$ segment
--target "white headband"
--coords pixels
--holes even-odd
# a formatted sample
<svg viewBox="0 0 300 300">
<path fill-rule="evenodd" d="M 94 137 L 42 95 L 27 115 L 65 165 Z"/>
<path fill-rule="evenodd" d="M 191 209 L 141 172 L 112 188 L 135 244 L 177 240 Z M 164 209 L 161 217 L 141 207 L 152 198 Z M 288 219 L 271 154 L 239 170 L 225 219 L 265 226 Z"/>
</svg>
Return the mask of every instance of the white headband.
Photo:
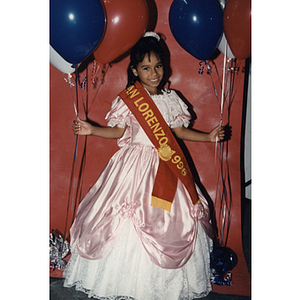
<svg viewBox="0 0 300 300">
<path fill-rule="evenodd" d="M 156 38 L 159 42 L 160 40 L 160 38 L 158 34 L 154 32 L 147 32 L 145 33 L 144 33 L 143 37 L 151 37 L 149 36 Z"/>
</svg>

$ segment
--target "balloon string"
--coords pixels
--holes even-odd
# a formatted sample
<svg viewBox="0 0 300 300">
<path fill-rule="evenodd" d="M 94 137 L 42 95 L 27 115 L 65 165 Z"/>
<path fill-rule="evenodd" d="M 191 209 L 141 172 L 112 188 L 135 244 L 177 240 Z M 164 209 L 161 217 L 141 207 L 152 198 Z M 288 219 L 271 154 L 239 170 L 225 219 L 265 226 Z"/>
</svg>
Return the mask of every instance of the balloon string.
<svg viewBox="0 0 300 300">
<path fill-rule="evenodd" d="M 76 64 L 75 71 L 75 78 L 76 96 L 76 107 L 75 112 L 77 118 L 78 116 L 78 81 L 78 73 L 77 66 Z M 76 140 L 74 153 L 73 164 L 75 163 L 74 174 L 76 171 L 77 161 L 77 157 L 78 139 L 78 135 L 76 135 Z M 72 200 L 71 211 L 73 211 L 74 201 L 75 182 L 75 179 L 73 183 L 73 187 Z"/>
<path fill-rule="evenodd" d="M 208 69 L 212 82 L 212 83 L 216 97 L 219 103 L 219 99 L 215 85 L 213 81 L 212 75 L 209 64 L 208 63 L 205 59 L 204 61 Z"/>
<path fill-rule="evenodd" d="M 69 192 L 67 208 L 67 215 L 65 225 L 64 234 L 65 240 L 67 237 L 68 233 L 67 229 L 68 225 L 68 222 L 70 215 L 69 211 L 73 211 L 74 209 L 74 199 L 76 183 L 76 180 L 74 180 L 74 176 L 76 172 L 77 165 L 78 135 L 76 135 L 75 146 L 73 158 L 71 174 L 70 181 Z M 75 68 L 75 79 L 76 99 L 76 106 L 75 104 L 74 97 L 73 99 L 73 103 L 76 117 L 78 117 L 78 83 L 77 76 L 78 78 L 77 69 L 77 65 Z M 71 204 L 71 210 L 69 210 L 70 206 L 70 202 Z"/>
<path fill-rule="evenodd" d="M 216 199 L 218 194 L 221 202 L 222 197 L 221 196 L 221 189 L 219 183 L 219 176 L 220 172 L 218 172 L 217 165 L 217 156 L 218 150 L 217 152 L 218 148 L 217 145 L 218 143 L 216 138 L 215 153 L 215 168 L 216 178 L 217 188 L 217 192 Z M 221 207 L 221 204 L 220 205 Z M 222 238 L 223 240 L 223 237 Z"/>
<path fill-rule="evenodd" d="M 77 163 L 77 155 L 78 139 L 78 135 L 76 135 L 75 147 L 73 159 L 72 166 L 70 181 L 69 192 L 67 208 L 67 215 L 65 224 L 64 235 L 65 239 L 66 239 L 68 234 L 67 229 L 69 217 L 70 213 L 69 214 L 70 202 L 71 204 L 71 211 L 73 211 L 74 203 L 74 198 L 75 182 L 74 177 L 76 169 Z M 72 197 L 71 195 L 72 192 Z"/>
<path fill-rule="evenodd" d="M 225 48 L 224 59 L 223 68 L 222 89 L 221 100 L 220 124 L 222 127 L 223 117 L 223 111 L 224 99 L 225 81 L 226 65 L 227 47 L 227 43 L 226 41 Z M 224 202 L 224 207 L 223 214 L 222 227 L 221 242 L 221 246 L 223 246 L 223 242 L 225 225 L 226 213 L 227 202 L 226 195 L 226 191 L 224 194 L 225 186 L 223 175 L 223 160 L 222 158 L 221 167 L 221 171 L 222 177 L 221 175 L 223 188 Z M 220 142 L 220 155 L 222 155 L 223 154 L 221 150 L 222 148 Z"/>
<path fill-rule="evenodd" d="M 220 205 L 222 209 L 222 205 L 223 199 L 222 195 L 224 195 L 225 184 L 223 174 L 222 164 L 222 160 L 220 158 L 221 170 L 221 177 L 223 189 L 222 193 L 221 194 L 221 189 L 219 183 L 219 174 L 217 170 L 217 159 L 218 139 L 216 136 L 215 147 L 215 171 L 217 175 L 217 184 L 220 200 Z M 221 124 L 222 124 L 223 111 L 224 95 L 224 83 L 222 86 L 222 103 L 220 104 L 219 98 L 217 92 L 212 76 L 212 75 L 209 64 L 206 60 L 204 60 L 206 66 L 207 66 L 209 74 L 211 78 L 213 87 L 215 94 L 216 97 L 220 107 L 221 117 L 220 125 Z M 223 244 L 223 240 L 225 224 L 225 208 L 224 208 L 223 212 L 222 225 L 221 245 Z M 203 74 L 203 68 L 204 70 L 202 63 L 203 61 L 200 61 L 199 66 L 200 66 L 199 73 L 200 75 Z M 220 143 L 220 156 L 222 156 L 221 141 Z M 225 205 L 226 207 L 226 199 L 225 201 Z M 221 213 L 222 215 L 222 210 Z"/>
<path fill-rule="evenodd" d="M 226 191 L 225 182 L 223 174 L 224 174 L 223 165 L 223 152 L 221 148 L 221 143 L 220 145 L 220 152 L 222 156 L 220 164 L 221 168 L 220 173 L 221 171 L 222 185 L 222 192 L 224 201 L 223 210 L 222 228 L 221 241 L 221 246 L 223 246 L 223 242 L 226 219 L 227 201 L 227 195 Z"/>
<path fill-rule="evenodd" d="M 95 79 L 96 74 L 100 71 L 101 72 L 100 77 L 100 82 L 96 92 L 91 102 L 91 104 L 87 112 L 88 113 L 89 113 L 97 97 L 101 87 L 103 86 L 105 79 L 105 77 L 110 67 L 110 65 L 109 64 L 105 64 L 102 66 L 98 65 L 95 59 L 93 63 L 92 76 L 92 84 L 96 85 L 96 77 Z"/>
<path fill-rule="evenodd" d="M 218 192 L 220 200 L 220 214 L 222 219 L 221 222 L 221 239 L 220 246 L 222 247 L 223 245 L 225 228 L 226 220 L 226 214 L 227 204 L 226 189 L 224 177 L 223 162 L 223 154 L 221 142 L 218 142 L 218 137 L 216 137 L 215 148 L 215 169 L 217 176 L 217 184 Z M 224 59 L 223 64 L 222 82 L 221 91 L 220 116 L 220 124 L 222 127 L 223 121 L 223 113 L 225 98 L 225 80 L 226 68 L 227 52 L 226 54 L 227 47 L 225 47 Z M 218 143 L 219 145 L 220 155 L 220 159 L 219 161 L 220 165 L 220 169 L 218 174 L 217 167 L 217 161 Z M 219 180 L 219 174 L 221 174 L 221 182 L 222 188 L 220 187 Z M 213 84 L 215 92 L 216 94 L 216 89 L 213 82 Z M 210 68 L 208 67 L 210 75 L 211 75 Z"/>
<path fill-rule="evenodd" d="M 75 112 L 77 118 L 78 116 L 78 73 L 77 66 L 76 64 L 75 71 L 75 79 L 76 95 L 76 107 Z"/>
<path fill-rule="evenodd" d="M 69 73 L 68 75 L 67 73 L 68 77 L 69 78 L 65 78 L 63 74 L 62 74 L 64 81 L 68 83 L 70 87 L 71 90 L 72 88 L 72 86 L 73 88 L 76 83 L 76 90 L 77 88 L 77 73 L 76 75 L 77 70 L 77 66 L 75 66 L 75 76 L 76 76 L 75 80 L 75 84 L 74 84 L 71 79 L 72 77 L 73 76 Z M 76 106 L 76 104 L 73 96 L 72 95 L 74 109 L 76 117 L 77 115 L 78 117 L 78 101 Z"/>
<path fill-rule="evenodd" d="M 224 93 L 225 87 L 225 76 L 226 70 L 225 72 L 226 64 L 227 47 L 227 40 L 226 42 L 224 57 L 223 67 L 222 90 L 221 99 L 221 103 L 220 112 L 221 110 L 220 117 L 220 124 L 222 127 L 223 117 L 223 109 L 224 101 L 224 97 L 225 91 Z"/>
<path fill-rule="evenodd" d="M 218 142 L 218 138 L 216 138 L 215 147 L 215 170 L 217 174 L 217 155 L 218 143 L 219 143 L 220 149 L 220 169 L 222 185 L 222 189 L 220 188 L 219 181 L 219 175 L 218 175 L 217 176 L 217 184 L 220 200 L 220 213 L 222 217 L 222 223 L 221 221 L 222 226 L 221 235 L 221 247 L 223 244 L 224 234 L 226 219 L 226 212 L 227 202 L 225 188 L 225 184 L 223 172 L 223 158 L 222 160 L 223 153 L 221 143 L 222 142 Z M 212 80 L 212 83 L 216 97 L 219 103 L 220 109 L 220 125 L 222 125 L 223 121 L 223 112 L 225 88 L 225 76 L 226 70 L 225 72 L 226 62 L 226 55 L 225 53 L 224 59 L 224 63 L 222 85 L 222 94 L 221 103 L 220 103 L 216 88 L 213 80 L 211 71 L 208 63 L 205 59 L 204 61 L 208 69 L 209 74 Z M 203 68 L 199 68 L 199 74 L 203 74 Z M 200 67 L 202 67 L 201 63 L 200 62 Z M 222 206 L 223 204 L 223 208 L 222 210 Z M 223 202 L 224 199 L 224 204 Z"/>
<path fill-rule="evenodd" d="M 226 216 L 227 201 L 226 190 L 224 175 L 223 164 L 223 152 L 221 142 L 219 142 L 220 160 L 219 158 L 220 168 L 218 172 L 217 167 L 217 163 L 218 143 L 216 140 L 215 151 L 215 171 L 217 175 L 217 184 L 218 192 L 220 200 L 220 215 L 222 216 L 222 220 L 221 222 L 222 226 L 221 235 L 221 246 L 223 245 L 224 233 L 225 230 Z M 221 185 L 220 187 L 219 180 L 221 176 Z"/>
</svg>

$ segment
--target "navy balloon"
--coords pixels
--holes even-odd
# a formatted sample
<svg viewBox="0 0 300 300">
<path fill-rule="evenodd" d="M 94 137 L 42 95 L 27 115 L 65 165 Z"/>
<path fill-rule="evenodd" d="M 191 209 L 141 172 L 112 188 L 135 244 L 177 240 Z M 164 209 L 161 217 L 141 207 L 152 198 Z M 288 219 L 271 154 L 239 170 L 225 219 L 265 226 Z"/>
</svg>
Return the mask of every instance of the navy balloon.
<svg viewBox="0 0 300 300">
<path fill-rule="evenodd" d="M 58 54 L 68 62 L 74 64 L 80 63 L 92 53 L 101 41 L 105 28 L 106 20 L 103 6 L 100 0 L 50 0 L 50 45 L 55 49 Z"/>
<path fill-rule="evenodd" d="M 205 60 L 211 57 L 218 45 L 222 36 L 223 30 L 223 12 L 220 4 L 218 0 L 174 0 L 169 11 L 169 23 L 172 34 L 181 47 L 196 58 L 200 60 Z"/>
<path fill-rule="evenodd" d="M 221 247 L 212 251 L 210 255 L 210 262 L 211 268 L 213 268 L 218 272 L 216 273 L 222 274 L 227 271 L 232 270 L 236 262 L 235 259 L 234 255 L 231 249 L 225 247 Z"/>
</svg>

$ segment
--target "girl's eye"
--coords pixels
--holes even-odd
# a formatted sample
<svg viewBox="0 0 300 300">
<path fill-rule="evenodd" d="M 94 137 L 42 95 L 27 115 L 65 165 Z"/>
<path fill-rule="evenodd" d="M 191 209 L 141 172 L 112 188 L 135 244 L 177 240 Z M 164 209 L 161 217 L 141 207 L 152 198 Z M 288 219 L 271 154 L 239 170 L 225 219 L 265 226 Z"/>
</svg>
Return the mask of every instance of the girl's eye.
<svg viewBox="0 0 300 300">
<path fill-rule="evenodd" d="M 161 68 L 162 67 L 161 63 L 160 65 L 157 65 L 156 68 Z"/>
<path fill-rule="evenodd" d="M 145 70 L 145 71 L 150 69 L 148 67 L 144 67 L 143 70 Z"/>
</svg>

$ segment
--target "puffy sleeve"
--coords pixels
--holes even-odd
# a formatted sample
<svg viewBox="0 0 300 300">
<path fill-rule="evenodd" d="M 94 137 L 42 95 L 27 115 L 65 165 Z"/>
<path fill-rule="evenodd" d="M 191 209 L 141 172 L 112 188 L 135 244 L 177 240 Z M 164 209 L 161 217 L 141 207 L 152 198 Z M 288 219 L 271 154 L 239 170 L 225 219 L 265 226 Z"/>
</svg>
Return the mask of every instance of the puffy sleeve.
<svg viewBox="0 0 300 300">
<path fill-rule="evenodd" d="M 118 96 L 112 103 L 110 111 L 106 114 L 105 120 L 109 122 L 108 123 L 107 126 L 112 127 L 116 126 L 123 128 L 127 125 L 130 126 L 130 116 L 131 112 L 130 111 L 121 98 Z"/>
<path fill-rule="evenodd" d="M 169 96 L 168 107 L 169 105 L 170 115 L 169 126 L 172 128 L 183 126 L 187 128 L 190 124 L 191 116 L 188 110 L 188 107 L 183 101 L 176 93 L 176 92 L 172 90 Z"/>
</svg>

